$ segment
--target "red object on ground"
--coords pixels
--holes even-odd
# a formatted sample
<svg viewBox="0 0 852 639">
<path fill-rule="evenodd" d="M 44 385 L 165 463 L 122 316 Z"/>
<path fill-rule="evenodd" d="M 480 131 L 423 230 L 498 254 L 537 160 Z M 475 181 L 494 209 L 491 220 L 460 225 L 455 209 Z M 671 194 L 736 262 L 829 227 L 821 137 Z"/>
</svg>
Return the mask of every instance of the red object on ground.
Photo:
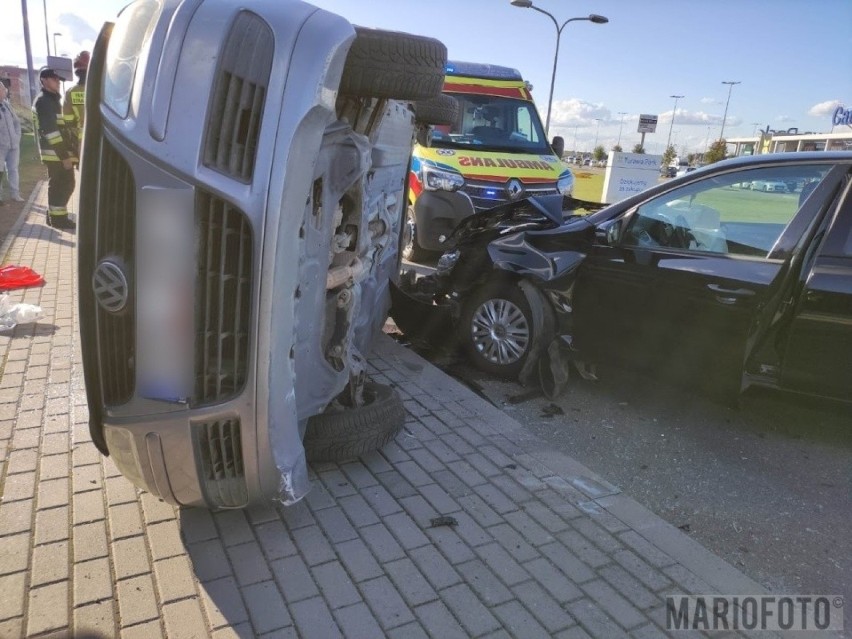
<svg viewBox="0 0 852 639">
<path fill-rule="evenodd" d="M 42 276 L 29 267 L 25 266 L 20 266 L 11 265 L 0 267 L 0 290 L 7 290 L 33 286 L 39 286 L 44 284 L 45 280 Z"/>
</svg>

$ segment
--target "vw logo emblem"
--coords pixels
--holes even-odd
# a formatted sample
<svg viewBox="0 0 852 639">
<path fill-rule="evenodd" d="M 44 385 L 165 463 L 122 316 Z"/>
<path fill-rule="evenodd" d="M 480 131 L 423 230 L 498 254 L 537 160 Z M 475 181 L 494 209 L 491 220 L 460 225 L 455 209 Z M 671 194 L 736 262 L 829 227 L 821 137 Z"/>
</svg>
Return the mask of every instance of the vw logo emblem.
<svg viewBox="0 0 852 639">
<path fill-rule="evenodd" d="M 111 260 L 105 259 L 98 264 L 92 277 L 92 285 L 95 297 L 100 307 L 104 310 L 111 313 L 117 313 L 124 309 L 128 301 L 129 289 L 127 278 L 120 266 Z"/>
<path fill-rule="evenodd" d="M 506 190 L 510 199 L 515 200 L 519 199 L 523 195 L 524 191 L 523 186 L 520 181 L 516 179 L 511 179 L 506 186 Z"/>
</svg>

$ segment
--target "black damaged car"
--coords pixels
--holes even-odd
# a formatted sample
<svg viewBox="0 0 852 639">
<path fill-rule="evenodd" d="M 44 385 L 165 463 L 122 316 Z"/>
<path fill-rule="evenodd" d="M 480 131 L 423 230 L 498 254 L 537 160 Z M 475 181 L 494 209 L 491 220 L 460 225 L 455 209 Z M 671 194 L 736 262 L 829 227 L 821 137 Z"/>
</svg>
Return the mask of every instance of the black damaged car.
<svg viewBox="0 0 852 639">
<path fill-rule="evenodd" d="M 847 400 L 852 393 L 852 152 L 813 152 L 761 155 L 720 162 L 659 185 L 588 215 L 571 215 L 572 201 L 525 200 L 470 217 L 458 227 L 434 274 L 422 278 L 404 277 L 394 295 L 392 316 L 405 335 L 436 341 L 452 334 L 477 366 L 488 372 L 529 380 L 540 379 L 545 390 L 555 394 L 565 382 L 568 360 L 581 364 L 580 371 L 597 362 L 617 363 L 699 387 L 727 399 L 755 385 Z M 766 193 L 742 187 L 755 181 L 780 181 L 797 185 L 788 193 Z"/>
</svg>

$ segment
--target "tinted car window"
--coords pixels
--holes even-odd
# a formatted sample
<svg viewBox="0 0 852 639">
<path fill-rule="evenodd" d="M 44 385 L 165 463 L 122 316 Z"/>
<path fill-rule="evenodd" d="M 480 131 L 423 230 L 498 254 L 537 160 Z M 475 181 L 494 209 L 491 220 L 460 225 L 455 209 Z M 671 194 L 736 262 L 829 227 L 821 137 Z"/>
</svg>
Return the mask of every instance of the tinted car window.
<svg viewBox="0 0 852 639">
<path fill-rule="evenodd" d="M 681 186 L 639 206 L 630 219 L 624 234 L 624 244 L 651 248 L 660 247 L 700 252 L 720 253 L 737 256 L 766 257 L 815 186 L 830 171 L 830 166 L 787 166 L 750 170 L 716 176 Z"/>
</svg>

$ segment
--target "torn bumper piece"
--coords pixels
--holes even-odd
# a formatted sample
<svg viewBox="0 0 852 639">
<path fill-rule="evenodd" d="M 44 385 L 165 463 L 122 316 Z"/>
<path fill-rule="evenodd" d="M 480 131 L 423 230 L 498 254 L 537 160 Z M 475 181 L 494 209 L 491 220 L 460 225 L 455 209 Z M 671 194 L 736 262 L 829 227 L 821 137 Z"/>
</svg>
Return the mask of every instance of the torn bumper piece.
<svg viewBox="0 0 852 639">
<path fill-rule="evenodd" d="M 447 305 L 440 306 L 426 302 L 410 295 L 394 284 L 390 288 L 392 305 L 390 314 L 396 324 L 406 337 L 411 340 L 419 340 L 437 345 L 448 341 L 448 337 L 454 335 L 454 314 L 451 306 Z"/>
</svg>

